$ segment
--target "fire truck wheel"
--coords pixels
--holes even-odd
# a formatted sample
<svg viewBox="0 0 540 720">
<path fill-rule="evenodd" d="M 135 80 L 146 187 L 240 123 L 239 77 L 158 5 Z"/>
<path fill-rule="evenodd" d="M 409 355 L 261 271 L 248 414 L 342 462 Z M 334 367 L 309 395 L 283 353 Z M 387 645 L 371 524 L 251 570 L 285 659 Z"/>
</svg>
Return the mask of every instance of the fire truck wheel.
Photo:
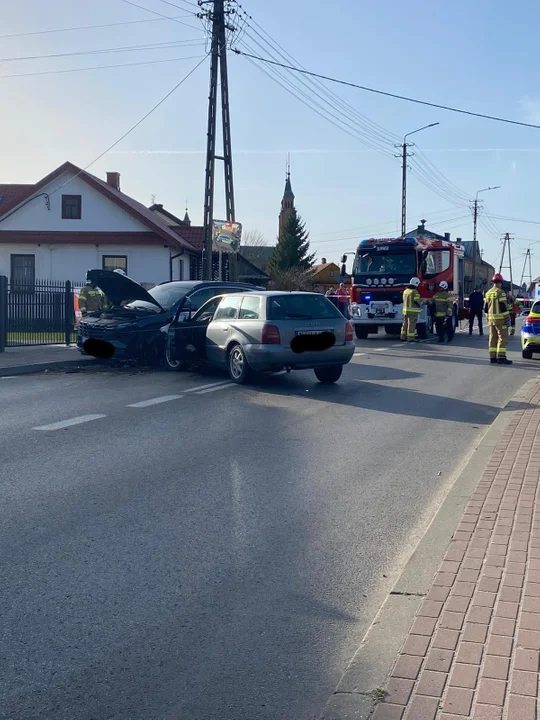
<svg viewBox="0 0 540 720">
<path fill-rule="evenodd" d="M 427 339 L 428 334 L 427 329 L 427 325 L 426 323 L 422 323 L 417 325 L 417 335 L 419 340 L 423 340 Z"/>
<path fill-rule="evenodd" d="M 355 325 L 355 333 L 357 338 L 360 339 L 367 339 L 368 335 L 368 329 L 364 327 L 357 325 Z"/>
</svg>

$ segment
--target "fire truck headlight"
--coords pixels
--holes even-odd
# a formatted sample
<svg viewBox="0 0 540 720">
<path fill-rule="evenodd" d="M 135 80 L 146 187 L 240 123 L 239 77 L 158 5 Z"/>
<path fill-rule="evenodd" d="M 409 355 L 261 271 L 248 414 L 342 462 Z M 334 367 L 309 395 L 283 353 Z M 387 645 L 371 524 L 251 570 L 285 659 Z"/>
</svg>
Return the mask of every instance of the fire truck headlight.
<svg viewBox="0 0 540 720">
<path fill-rule="evenodd" d="M 351 313 L 353 316 L 360 316 L 361 312 L 360 311 L 360 307 L 357 303 L 353 303 L 350 307 Z"/>
</svg>

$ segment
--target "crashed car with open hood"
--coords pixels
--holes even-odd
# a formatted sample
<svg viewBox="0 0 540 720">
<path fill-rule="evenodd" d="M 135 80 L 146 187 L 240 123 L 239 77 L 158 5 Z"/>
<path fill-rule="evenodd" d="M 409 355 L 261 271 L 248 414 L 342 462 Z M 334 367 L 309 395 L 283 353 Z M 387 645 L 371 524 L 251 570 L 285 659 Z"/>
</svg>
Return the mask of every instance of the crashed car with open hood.
<svg viewBox="0 0 540 720">
<path fill-rule="evenodd" d="M 161 363 L 164 358 L 165 335 L 161 331 L 179 312 L 192 313 L 208 300 L 218 294 L 255 290 L 256 286 L 245 283 L 210 281 L 178 281 L 166 282 L 147 290 L 127 276 L 110 270 L 95 269 L 87 272 L 87 279 L 103 292 L 107 300 L 107 309 L 90 313 L 81 319 L 77 328 L 77 346 L 80 351 L 102 357 L 111 357 L 118 360 L 131 360 L 150 365 Z"/>
</svg>

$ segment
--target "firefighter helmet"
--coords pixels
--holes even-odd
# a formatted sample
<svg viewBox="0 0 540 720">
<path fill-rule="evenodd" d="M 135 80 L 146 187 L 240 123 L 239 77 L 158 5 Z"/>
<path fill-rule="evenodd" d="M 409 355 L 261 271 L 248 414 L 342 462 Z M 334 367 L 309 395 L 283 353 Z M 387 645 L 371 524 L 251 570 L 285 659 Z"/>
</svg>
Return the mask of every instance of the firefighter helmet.
<svg viewBox="0 0 540 720">
<path fill-rule="evenodd" d="M 413 277 L 410 281 L 410 285 L 414 285 L 412 286 L 417 287 L 420 285 L 420 279 L 417 277 Z"/>
<path fill-rule="evenodd" d="M 501 282 L 501 283 L 503 282 L 503 278 L 501 274 L 499 273 L 495 273 L 492 279 L 493 284 L 494 283 Z"/>
<path fill-rule="evenodd" d="M 439 285 L 440 289 L 444 291 L 448 290 L 448 283 L 444 280 L 439 283 Z"/>
</svg>

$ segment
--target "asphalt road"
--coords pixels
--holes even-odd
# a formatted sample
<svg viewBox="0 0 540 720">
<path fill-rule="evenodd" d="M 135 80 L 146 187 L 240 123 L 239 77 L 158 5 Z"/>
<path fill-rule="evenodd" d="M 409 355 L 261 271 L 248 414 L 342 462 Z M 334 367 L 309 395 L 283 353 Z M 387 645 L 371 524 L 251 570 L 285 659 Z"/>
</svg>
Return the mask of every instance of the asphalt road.
<svg viewBox="0 0 540 720">
<path fill-rule="evenodd" d="M 312 720 L 319 715 L 408 556 L 469 451 L 518 388 L 538 371 L 540 363 L 519 361 L 511 368 L 489 366 L 486 361 L 486 338 L 458 336 L 451 347 L 426 344 L 405 347 L 385 337 L 358 342 L 358 352 L 337 386 L 321 387 L 310 371 L 264 379 L 257 388 L 230 387 L 223 375 L 96 372 L 39 375 L 0 380 L 1 521 L 0 526 L 0 719 L 18 720 Z"/>
</svg>

